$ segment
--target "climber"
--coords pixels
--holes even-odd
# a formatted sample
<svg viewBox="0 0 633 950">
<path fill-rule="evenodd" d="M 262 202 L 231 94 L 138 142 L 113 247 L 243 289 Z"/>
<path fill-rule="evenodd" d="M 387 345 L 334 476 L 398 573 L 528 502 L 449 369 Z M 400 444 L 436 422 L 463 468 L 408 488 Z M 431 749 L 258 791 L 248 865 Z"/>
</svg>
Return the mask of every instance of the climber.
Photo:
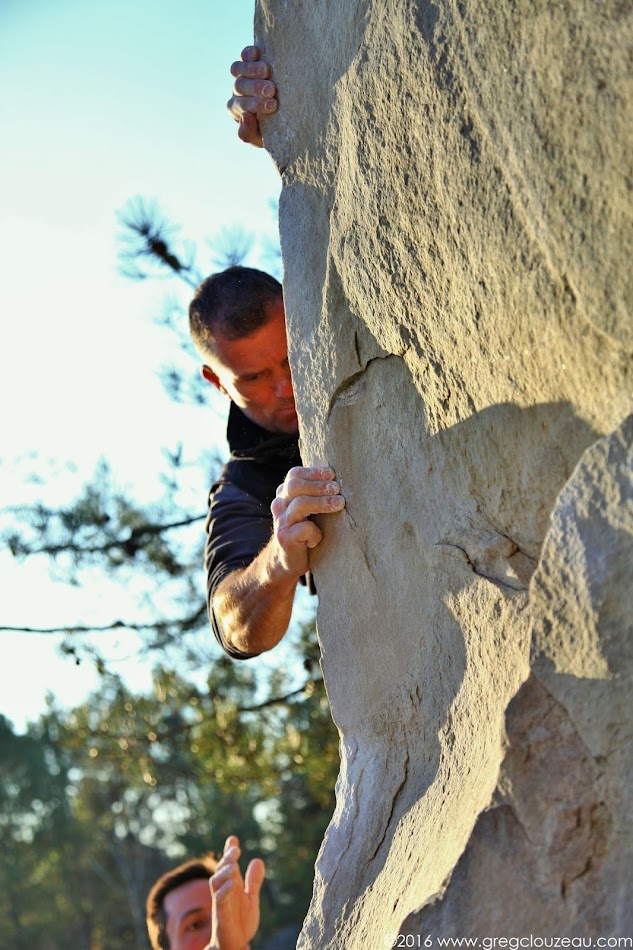
<svg viewBox="0 0 633 950">
<path fill-rule="evenodd" d="M 330 466 L 303 468 L 298 445 L 298 423 L 288 357 L 282 285 L 269 275 L 251 268 L 233 267 L 206 279 L 197 290 L 189 308 L 192 338 L 203 361 L 202 376 L 231 400 L 227 436 L 232 455 L 210 493 L 205 556 L 209 613 L 215 636 L 230 657 L 244 659 L 271 649 L 283 638 L 289 624 L 297 582 L 310 583 L 308 553 L 323 537 L 309 516 L 341 510 L 345 503 Z M 259 59 L 259 50 L 252 45 L 242 50 L 242 59 L 230 67 L 235 80 L 234 94 L 227 106 L 239 124 L 238 134 L 242 140 L 259 147 L 263 146 L 258 117 L 277 110 L 276 88 L 270 77 L 270 66 Z"/>
<path fill-rule="evenodd" d="M 289 624 L 297 582 L 309 583 L 309 553 L 321 540 L 322 532 L 309 516 L 339 511 L 346 505 L 333 470 L 328 466 L 303 467 L 298 444 L 298 423 L 288 357 L 284 308 L 281 284 L 272 277 L 254 268 L 235 266 L 207 278 L 198 288 L 189 307 L 191 337 L 203 361 L 202 376 L 231 401 L 227 433 L 231 456 L 211 490 L 207 523 L 206 563 L 209 615 L 216 638 L 229 656 L 242 660 L 272 649 L 283 637 Z"/>
</svg>

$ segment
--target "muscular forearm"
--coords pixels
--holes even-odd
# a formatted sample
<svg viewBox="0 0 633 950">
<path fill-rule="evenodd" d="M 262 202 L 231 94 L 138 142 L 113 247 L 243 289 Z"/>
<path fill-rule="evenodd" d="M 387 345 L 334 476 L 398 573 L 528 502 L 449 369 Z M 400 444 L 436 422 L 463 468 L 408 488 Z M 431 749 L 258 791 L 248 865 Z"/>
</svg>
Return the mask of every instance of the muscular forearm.
<svg viewBox="0 0 633 950">
<path fill-rule="evenodd" d="M 239 652 L 254 655 L 272 649 L 282 638 L 289 624 L 297 581 L 309 570 L 309 551 L 321 543 L 322 531 L 311 519 L 312 515 L 340 511 L 346 504 L 331 468 L 294 468 L 290 469 L 271 506 L 273 532 L 270 541 L 247 568 L 232 572 L 217 587 L 212 600 L 213 612 L 226 644 Z"/>
<path fill-rule="evenodd" d="M 277 543 L 273 537 L 270 542 L 247 568 L 234 571 L 220 583 L 213 596 L 212 605 L 216 620 L 221 627 L 225 641 L 240 652 L 256 655 L 271 649 L 283 638 L 290 621 L 295 591 L 299 576 L 291 572 L 281 563 Z"/>
</svg>

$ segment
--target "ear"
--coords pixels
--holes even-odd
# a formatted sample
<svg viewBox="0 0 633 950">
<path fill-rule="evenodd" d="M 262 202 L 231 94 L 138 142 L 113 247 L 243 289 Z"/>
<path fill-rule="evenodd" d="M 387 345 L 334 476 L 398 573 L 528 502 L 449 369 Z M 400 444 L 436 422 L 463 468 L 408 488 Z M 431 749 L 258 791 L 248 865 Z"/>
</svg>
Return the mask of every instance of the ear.
<svg viewBox="0 0 633 950">
<path fill-rule="evenodd" d="M 207 365 L 203 364 L 201 368 L 201 374 L 203 378 L 221 392 L 224 396 L 229 396 L 226 390 L 223 386 L 217 374 Z"/>
</svg>

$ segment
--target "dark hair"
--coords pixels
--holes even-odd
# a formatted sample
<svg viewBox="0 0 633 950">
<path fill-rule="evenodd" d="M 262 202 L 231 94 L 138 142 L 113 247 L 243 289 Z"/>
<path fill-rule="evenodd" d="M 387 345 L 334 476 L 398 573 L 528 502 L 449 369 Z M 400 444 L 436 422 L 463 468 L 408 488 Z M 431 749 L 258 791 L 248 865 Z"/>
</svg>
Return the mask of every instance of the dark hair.
<svg viewBox="0 0 633 950">
<path fill-rule="evenodd" d="M 166 931 L 167 923 L 167 915 L 164 909 L 164 899 L 172 891 L 184 884 L 197 879 L 209 879 L 215 870 L 217 863 L 211 852 L 199 858 L 188 861 L 162 875 L 152 886 L 146 901 L 146 922 L 150 940 L 153 950 L 170 950 L 169 941 Z"/>
<path fill-rule="evenodd" d="M 260 270 L 236 265 L 206 278 L 198 287 L 189 307 L 190 332 L 197 349 L 203 356 L 213 353 L 213 341 L 216 333 L 230 340 L 240 339 L 253 333 L 266 323 L 269 317 L 268 308 L 279 301 L 282 296 L 282 286 L 275 278 Z"/>
</svg>

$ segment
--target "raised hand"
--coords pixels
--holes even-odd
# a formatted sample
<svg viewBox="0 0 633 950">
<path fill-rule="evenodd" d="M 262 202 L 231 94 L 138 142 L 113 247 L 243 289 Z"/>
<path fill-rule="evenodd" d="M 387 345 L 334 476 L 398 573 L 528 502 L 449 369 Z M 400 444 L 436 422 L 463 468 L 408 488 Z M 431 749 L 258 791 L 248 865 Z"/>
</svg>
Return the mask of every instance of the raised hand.
<svg viewBox="0 0 633 950">
<path fill-rule="evenodd" d="M 260 859 L 251 860 L 243 879 L 238 863 L 241 852 L 238 838 L 230 835 L 225 844 L 223 855 L 210 881 L 213 905 L 212 914 L 212 931 L 211 942 L 205 950 L 248 950 L 250 941 L 257 931 L 260 919 L 259 896 L 265 873 L 264 862 Z"/>
<path fill-rule="evenodd" d="M 231 73 L 235 78 L 233 89 L 233 95 L 226 106 L 235 120 L 239 123 L 238 135 L 241 140 L 257 147 L 264 147 L 259 122 L 259 116 L 272 114 L 277 110 L 276 87 L 274 82 L 270 79 L 271 69 L 269 65 L 259 59 L 260 54 L 257 47 L 247 46 L 242 52 L 240 61 L 234 62 L 231 67 Z"/>
</svg>

